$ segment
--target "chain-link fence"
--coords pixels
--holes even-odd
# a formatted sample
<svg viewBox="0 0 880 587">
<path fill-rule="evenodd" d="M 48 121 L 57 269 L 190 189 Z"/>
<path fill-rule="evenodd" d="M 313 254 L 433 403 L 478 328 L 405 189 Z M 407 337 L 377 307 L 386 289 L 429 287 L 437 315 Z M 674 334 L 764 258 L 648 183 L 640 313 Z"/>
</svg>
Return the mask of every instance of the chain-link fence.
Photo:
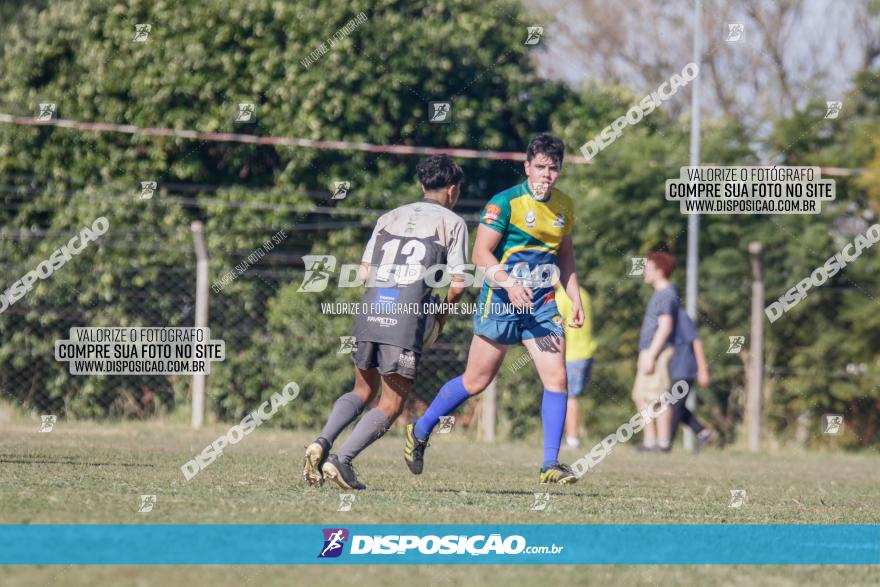
<svg viewBox="0 0 880 587">
<path fill-rule="evenodd" d="M 70 328 L 86 326 L 192 327 L 195 322 L 196 261 L 192 234 L 187 217 L 167 227 L 134 228 L 106 213 L 112 228 L 48 275 L 0 311 L 0 388 L 5 401 L 32 414 L 74 418 L 144 418 L 191 409 L 192 375 L 70 375 L 68 363 L 54 360 L 54 341 L 69 338 Z M 303 281 L 302 241 L 285 249 L 286 241 L 268 254 L 253 256 L 253 252 L 281 229 L 301 238 L 296 226 L 236 229 L 205 219 L 210 271 L 209 320 L 211 338 L 225 341 L 226 360 L 213 364 L 207 383 L 207 416 L 229 421 L 240 419 L 291 380 L 303 389 L 299 403 L 273 420 L 273 425 L 318 428 L 336 398 L 350 389 L 354 378 L 350 354 L 340 351 L 341 337 L 350 335 L 354 316 L 322 314 L 321 302 L 359 301 L 362 289 L 328 290 L 315 296 L 296 291 Z M 587 427 L 598 432 L 631 416 L 629 393 L 635 362 L 631 333 L 637 333 L 643 305 L 639 280 L 622 275 L 617 281 L 590 284 L 595 294 L 594 317 L 600 348 L 589 390 L 581 399 Z M 815 374 L 808 368 L 793 369 L 774 366 L 772 349 L 765 369 L 767 426 L 796 435 L 808 413 L 815 421 L 827 412 L 845 414 L 866 444 L 876 437 L 876 410 L 858 364 L 822 371 L 822 375 L 841 389 L 853 388 L 852 397 L 832 403 L 813 400 L 803 392 L 817 386 Z M 740 358 L 727 352 L 729 334 L 748 334 L 746 329 L 719 325 L 707 314 L 700 317 L 713 377 L 713 387 L 704 393 L 702 413 L 730 443 L 743 409 L 744 368 Z M 540 383 L 522 348 L 511 351 L 498 376 L 497 414 L 501 433 L 528 434 L 540 423 Z M 36 268 L 98 214 L 93 206 L 84 208 L 68 223 L 71 228 L 4 228 L 0 262 L 7 288 Z M 422 412 L 444 382 L 463 372 L 472 335 L 471 315 L 451 316 L 443 335 L 423 358 L 405 419 Z M 348 254 L 356 258 L 371 224 L 368 219 L 352 229 Z M 635 307 L 627 322 L 609 322 L 601 315 L 610 305 Z M 748 281 L 733 284 L 706 284 L 706 291 L 738 291 L 747 300 Z M 459 416 L 461 425 L 480 420 L 479 401 L 470 402 Z M 851 289 L 828 288 L 814 297 L 854 295 Z M 462 302 L 475 303 L 478 289 L 470 287 Z"/>
<path fill-rule="evenodd" d="M 70 338 L 70 328 L 88 326 L 193 327 L 196 307 L 196 262 L 189 226 L 164 231 L 110 231 L 0 313 L 0 354 L 4 367 L 0 372 L 0 386 L 5 400 L 26 411 L 66 418 L 144 418 L 178 409 L 190 409 L 191 375 L 72 375 L 67 362 L 55 361 L 53 342 Z M 349 356 L 338 353 L 341 333 L 350 334 L 352 316 L 325 317 L 329 324 L 324 332 L 299 332 L 297 337 L 273 340 L 270 312 L 272 303 L 284 290 L 301 284 L 303 271 L 295 256 L 283 254 L 266 258 L 236 275 L 233 283 L 223 284 L 222 277 L 246 259 L 246 252 L 217 247 L 209 251 L 211 288 L 208 301 L 211 338 L 225 341 L 227 360 L 213 364 L 208 379 L 208 412 L 223 417 L 239 417 L 277 387 L 281 380 L 272 370 L 280 364 L 296 364 L 304 360 L 298 348 L 302 338 L 316 340 L 338 365 L 320 393 L 312 393 L 313 403 L 329 405 L 333 397 L 346 391 L 354 380 Z M 415 392 L 418 401 L 429 401 L 443 383 L 463 370 L 470 334 L 466 328 L 451 326 L 422 362 Z M 38 265 L 47 243 L 64 244 L 73 232 L 36 230 L 5 231 L 8 247 L 2 267 L 8 285 Z M 279 319 L 297 329 L 297 315 Z M 266 357 L 273 346 L 280 359 L 270 363 Z M 102 269 L 115 260 L 120 264 L 116 272 Z M 148 260 L 127 255 L 135 249 L 138 255 L 149 254 Z M 106 287 L 95 293 L 91 287 L 106 281 Z M 254 232 L 255 241 L 266 235 Z M 308 303 L 302 311 L 313 312 Z"/>
<path fill-rule="evenodd" d="M 176 251 L 166 263 L 158 262 L 166 252 L 165 233 L 115 233 L 111 230 L 45 278 L 39 278 L 33 288 L 5 308 L 0 317 L 0 363 L 0 388 L 5 399 L 28 411 L 65 417 L 108 417 L 141 418 L 169 411 L 187 398 L 190 377 L 179 375 L 108 376 L 104 375 L 81 376 L 69 374 L 69 363 L 55 361 L 54 341 L 70 339 L 70 328 L 88 326 L 148 326 L 177 327 L 192 326 L 195 307 L 194 284 L 194 258 Z M 37 268 L 47 257 L 42 251 L 65 245 L 75 232 L 22 230 L 16 234 L 6 231 L 3 271 L 7 287 Z M 133 248 L 153 258 L 148 267 L 132 256 L 130 264 L 109 272 L 103 268 L 109 257 L 126 257 Z"/>
<path fill-rule="evenodd" d="M 321 300 L 334 299 L 337 294 L 359 297 L 363 290 L 355 287 L 351 292 L 335 292 L 329 289 L 323 297 L 295 291 L 303 283 L 304 273 L 301 266 L 264 268 L 258 266 L 249 268 L 235 278 L 235 283 L 211 294 L 210 325 L 213 338 L 224 339 L 227 351 L 227 360 L 212 367 L 209 396 L 218 412 L 236 419 L 251 405 L 246 400 L 262 397 L 261 390 L 277 390 L 289 379 L 303 383 L 303 396 L 309 416 L 293 420 L 294 424 L 318 425 L 337 397 L 350 389 L 354 381 L 353 361 L 346 340 L 352 333 L 354 315 L 335 315 L 322 313 Z M 421 412 L 443 384 L 463 371 L 472 334 L 469 317 L 459 316 L 449 321 L 443 335 L 423 357 L 405 418 Z M 473 416 L 472 408 L 463 420 L 467 425 Z M 242 307 L 241 295 L 247 295 L 249 303 Z"/>
</svg>

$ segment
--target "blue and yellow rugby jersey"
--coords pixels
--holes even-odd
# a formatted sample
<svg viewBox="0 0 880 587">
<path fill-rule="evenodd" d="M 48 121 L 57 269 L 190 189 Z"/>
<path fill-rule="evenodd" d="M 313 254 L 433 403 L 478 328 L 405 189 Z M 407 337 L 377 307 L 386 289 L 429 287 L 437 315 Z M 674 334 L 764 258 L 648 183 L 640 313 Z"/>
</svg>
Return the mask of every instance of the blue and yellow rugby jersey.
<svg viewBox="0 0 880 587">
<path fill-rule="evenodd" d="M 539 277 L 536 268 L 542 265 L 558 265 L 558 254 L 563 238 L 571 232 L 574 221 L 573 203 L 570 197 L 554 188 L 548 198 L 542 201 L 535 198 L 526 181 L 494 196 L 482 211 L 480 223 L 502 234 L 502 238 L 494 252 L 495 256 L 513 278 L 531 288 L 533 292 L 533 314 L 552 303 L 555 309 L 554 286 L 536 287 L 528 282 L 530 277 L 547 280 L 549 273 L 545 270 L 543 277 Z M 510 302 L 506 291 L 501 287 L 491 288 L 487 280 L 482 287 L 478 312 L 481 319 L 514 320 L 523 315 L 503 311 Z"/>
</svg>

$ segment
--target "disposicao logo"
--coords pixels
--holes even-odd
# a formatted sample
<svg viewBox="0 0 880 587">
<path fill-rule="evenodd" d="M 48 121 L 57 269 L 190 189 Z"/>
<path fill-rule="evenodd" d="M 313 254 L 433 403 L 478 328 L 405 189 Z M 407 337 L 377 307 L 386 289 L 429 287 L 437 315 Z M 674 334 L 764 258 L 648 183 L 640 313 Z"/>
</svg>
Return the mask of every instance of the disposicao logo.
<svg viewBox="0 0 880 587">
<path fill-rule="evenodd" d="M 317 558 L 332 558 L 339 557 L 343 551 L 343 547 L 349 536 L 349 530 L 342 528 L 326 528 L 322 530 L 324 537 L 323 547 Z"/>
<path fill-rule="evenodd" d="M 406 555 L 410 554 L 429 555 L 467 555 L 471 556 L 496 555 L 560 555 L 565 545 L 527 545 L 525 537 L 518 535 L 503 536 L 499 534 L 479 535 L 356 535 L 349 535 L 348 529 L 338 528 L 324 528 L 323 532 L 324 538 L 324 546 L 317 558 L 339 557 L 342 553 L 346 542 L 350 542 L 349 555 Z"/>
</svg>

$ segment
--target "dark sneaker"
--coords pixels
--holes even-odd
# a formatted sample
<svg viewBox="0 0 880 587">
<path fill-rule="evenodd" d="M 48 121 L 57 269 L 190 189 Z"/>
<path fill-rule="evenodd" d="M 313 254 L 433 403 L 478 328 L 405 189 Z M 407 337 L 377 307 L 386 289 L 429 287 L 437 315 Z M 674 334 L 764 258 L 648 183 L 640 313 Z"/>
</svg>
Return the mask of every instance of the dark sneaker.
<svg viewBox="0 0 880 587">
<path fill-rule="evenodd" d="M 320 437 L 306 447 L 304 462 L 303 473 L 304 478 L 310 486 L 323 485 L 323 477 L 321 468 L 326 459 L 330 449 L 330 442 Z"/>
<path fill-rule="evenodd" d="M 350 463 L 346 463 L 340 460 L 335 454 L 330 454 L 322 467 L 323 476 L 333 481 L 341 488 L 349 490 L 360 490 L 367 489 L 365 485 L 358 481 L 356 472 Z"/>
<path fill-rule="evenodd" d="M 704 428 L 697 436 L 697 448 L 698 450 L 708 443 L 714 440 L 715 435 L 713 431 L 708 428 Z"/>
<path fill-rule="evenodd" d="M 540 484 L 569 484 L 577 482 L 578 478 L 567 465 L 557 463 L 542 469 L 540 473 Z"/>
<path fill-rule="evenodd" d="M 406 428 L 404 458 L 411 472 L 417 475 L 422 473 L 424 461 L 424 452 L 428 445 L 427 440 L 420 440 L 415 437 L 414 432 L 414 424 L 408 424 Z"/>
</svg>

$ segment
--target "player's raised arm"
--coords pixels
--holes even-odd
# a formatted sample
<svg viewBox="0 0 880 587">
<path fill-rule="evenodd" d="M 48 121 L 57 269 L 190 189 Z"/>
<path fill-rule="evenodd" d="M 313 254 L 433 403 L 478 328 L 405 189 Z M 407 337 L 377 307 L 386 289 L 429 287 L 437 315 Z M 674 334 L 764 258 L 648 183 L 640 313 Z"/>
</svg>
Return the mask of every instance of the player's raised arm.
<svg viewBox="0 0 880 587">
<path fill-rule="evenodd" d="M 365 248 L 360 265 L 359 272 L 359 276 L 364 283 L 365 284 L 369 283 L 369 273 L 377 236 L 383 225 L 385 216 L 383 214 L 377 221 L 370 238 Z"/>
<path fill-rule="evenodd" d="M 466 223 L 462 220 L 454 225 L 450 230 L 447 263 L 450 268 L 452 275 L 452 280 L 447 295 L 446 301 L 451 304 L 457 303 L 464 293 L 465 289 L 465 278 L 467 259 L 468 230 Z"/>
<path fill-rule="evenodd" d="M 446 298 L 446 302 L 451 305 L 457 303 L 465 292 L 466 282 L 464 276 L 466 271 L 468 235 L 467 226 L 463 219 L 450 229 L 447 264 L 452 274 L 452 278 Z M 440 324 L 441 332 L 445 326 L 448 313 L 444 311 L 437 314 L 436 318 Z"/>
<path fill-rule="evenodd" d="M 464 293 L 466 287 L 464 277 L 453 276 L 446 299 L 447 303 L 453 304 L 458 302 Z"/>
</svg>

